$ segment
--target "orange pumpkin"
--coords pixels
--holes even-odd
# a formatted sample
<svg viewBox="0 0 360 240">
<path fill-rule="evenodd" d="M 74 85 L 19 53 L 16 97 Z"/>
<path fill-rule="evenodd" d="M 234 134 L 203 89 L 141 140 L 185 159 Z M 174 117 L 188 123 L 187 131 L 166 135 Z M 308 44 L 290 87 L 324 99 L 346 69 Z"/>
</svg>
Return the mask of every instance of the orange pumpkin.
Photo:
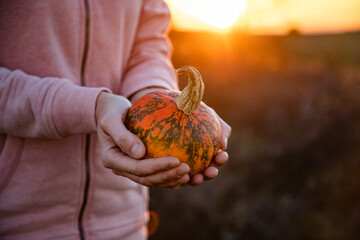
<svg viewBox="0 0 360 240">
<path fill-rule="evenodd" d="M 134 105 L 130 108 L 126 117 L 125 123 L 128 129 L 136 135 L 143 141 L 147 151 L 144 158 L 155 158 L 169 156 L 177 157 L 180 161 L 188 164 L 190 168 L 190 176 L 203 171 L 210 165 L 213 158 L 218 152 L 220 148 L 220 144 L 221 130 L 219 121 L 214 112 L 210 109 L 201 101 L 204 93 L 204 85 L 200 74 L 195 68 L 186 66 L 175 71 L 179 74 L 186 73 L 189 77 L 188 84 L 181 93 L 173 91 L 156 91 L 145 95 L 134 103 Z"/>
</svg>

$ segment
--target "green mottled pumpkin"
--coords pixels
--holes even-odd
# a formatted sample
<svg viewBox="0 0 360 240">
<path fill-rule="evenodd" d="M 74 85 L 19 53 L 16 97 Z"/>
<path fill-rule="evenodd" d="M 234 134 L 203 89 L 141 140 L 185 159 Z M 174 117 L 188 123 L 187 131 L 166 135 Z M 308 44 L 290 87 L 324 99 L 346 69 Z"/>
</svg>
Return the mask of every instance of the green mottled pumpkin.
<svg viewBox="0 0 360 240">
<path fill-rule="evenodd" d="M 127 128 L 141 139 L 145 145 L 147 151 L 146 152 L 145 158 L 155 158 L 169 156 L 177 157 L 180 161 L 188 164 L 190 168 L 190 176 L 203 171 L 210 165 L 213 158 L 220 149 L 221 130 L 219 121 L 212 110 L 210 109 L 201 101 L 204 93 L 204 85 L 200 73 L 193 67 L 186 66 L 175 71 L 179 74 L 186 73 L 189 77 L 188 84 L 181 93 L 167 90 L 151 92 L 145 95 L 135 102 L 133 106 L 129 109 L 125 122 Z"/>
</svg>

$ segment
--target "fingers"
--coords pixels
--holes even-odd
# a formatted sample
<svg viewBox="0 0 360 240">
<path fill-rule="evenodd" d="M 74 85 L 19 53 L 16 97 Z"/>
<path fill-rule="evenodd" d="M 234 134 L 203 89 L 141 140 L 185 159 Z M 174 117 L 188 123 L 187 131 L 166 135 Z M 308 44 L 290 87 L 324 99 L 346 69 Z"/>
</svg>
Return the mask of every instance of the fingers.
<svg viewBox="0 0 360 240">
<path fill-rule="evenodd" d="M 189 184 L 191 186 L 196 186 L 201 184 L 202 182 L 203 184 L 204 178 L 203 174 L 199 173 L 197 174 L 196 174 L 190 179 Z"/>
<path fill-rule="evenodd" d="M 111 120 L 108 124 L 103 125 L 103 129 L 113 140 L 116 144 L 121 150 L 123 152 L 132 157 L 136 159 L 140 159 L 144 156 L 146 151 L 143 142 L 136 136 L 128 130 L 126 128 L 124 124 L 120 121 L 115 125 L 111 124 Z"/>
<path fill-rule="evenodd" d="M 164 184 L 158 185 L 158 187 L 169 188 L 175 189 L 179 189 L 180 187 L 185 186 L 187 185 L 190 179 L 189 175 L 188 174 L 184 174 L 182 177 L 174 181 Z"/>
<path fill-rule="evenodd" d="M 219 172 L 217 168 L 211 166 L 204 170 L 204 172 L 200 173 L 197 174 L 192 177 L 189 182 L 189 185 L 194 186 L 195 186 L 199 185 L 203 183 L 203 181 L 208 180 L 215 178 L 218 174 Z M 224 165 L 228 160 L 229 158 L 228 153 L 224 151 L 221 151 L 216 155 L 212 164 L 219 167 L 220 166 Z"/>
<path fill-rule="evenodd" d="M 129 173 L 128 172 L 113 170 L 114 173 L 128 178 L 142 185 L 150 187 L 152 186 L 161 187 L 165 187 L 174 188 L 179 187 L 184 184 L 189 180 L 188 173 L 190 169 L 187 164 L 182 163 L 177 167 L 164 171 L 157 172 L 157 173 L 145 176 L 140 176 Z M 146 161 L 145 159 L 140 161 Z"/>
<path fill-rule="evenodd" d="M 114 148 L 107 150 L 105 154 L 103 154 L 103 165 L 108 168 L 116 170 L 119 172 L 121 171 L 131 175 L 135 175 L 141 177 L 143 177 L 178 167 L 180 165 L 180 161 L 178 159 L 171 157 L 156 158 L 150 159 L 137 160 L 130 157 L 124 153 L 118 148 L 114 146 Z"/>
<path fill-rule="evenodd" d="M 117 147 L 113 147 L 113 148 L 106 150 L 106 156 L 103 155 L 103 165 L 108 168 L 112 170 L 115 174 L 123 176 L 128 178 L 140 184 L 147 186 L 174 187 L 175 185 L 179 185 L 184 184 L 184 178 L 181 178 L 185 175 L 187 175 L 190 170 L 189 165 L 180 162 L 179 160 L 173 157 L 167 157 L 147 159 L 140 160 L 134 159 L 128 156 L 124 153 Z M 172 182 L 179 179 L 181 180 L 176 184 Z"/>
<path fill-rule="evenodd" d="M 221 149 L 224 150 L 228 147 L 227 146 L 228 140 L 231 134 L 231 127 L 224 121 L 218 116 L 218 118 L 220 122 L 222 135 L 221 144 Z"/>
<path fill-rule="evenodd" d="M 179 161 L 179 160 L 173 157 L 169 157 L 146 159 L 140 160 L 134 159 L 128 156 L 115 146 L 112 148 L 105 151 L 106 153 L 103 157 L 103 164 L 105 167 L 110 169 L 117 175 L 129 178 L 129 179 L 142 185 L 150 187 L 150 186 L 172 188 L 176 189 L 183 185 L 186 185 L 190 178 L 188 174 L 190 170 L 188 165 Z"/>
<path fill-rule="evenodd" d="M 225 121 L 221 119 L 217 113 L 216 114 L 215 110 L 209 107 L 209 108 L 214 114 L 218 119 L 220 123 L 222 137 L 221 138 L 221 147 L 219 147 L 223 150 L 225 150 L 227 147 L 228 140 L 231 134 L 231 128 Z"/>
<path fill-rule="evenodd" d="M 153 186 L 173 188 L 178 188 L 183 185 L 186 185 L 190 178 L 188 174 L 190 170 L 188 165 L 180 162 L 179 160 L 173 157 L 168 157 L 138 160 L 144 156 L 146 151 L 144 145 L 140 139 L 129 131 L 125 126 L 123 122 L 127 111 L 131 104 L 128 100 L 123 97 L 110 94 L 104 93 L 99 95 L 97 100 L 96 115 L 99 140 L 104 167 L 111 169 L 115 174 L 126 177 L 140 184 L 147 186 Z"/>
<path fill-rule="evenodd" d="M 98 101 L 97 108 L 98 128 L 98 132 L 104 132 L 111 137 L 116 144 L 123 152 L 132 157 L 138 159 L 142 158 L 145 154 L 145 147 L 141 140 L 127 129 L 124 124 L 123 121 L 129 108 L 131 104 L 126 98 L 119 96 L 104 93 L 99 96 Z"/>
<path fill-rule="evenodd" d="M 216 166 L 221 166 L 228 162 L 229 157 L 228 153 L 225 151 L 220 151 L 215 157 L 212 163 L 212 164 Z"/>
<path fill-rule="evenodd" d="M 208 180 L 215 178 L 218 174 L 218 169 L 214 167 L 209 167 L 204 171 L 205 172 L 199 173 L 193 176 L 190 180 L 189 185 L 194 186 L 195 186 L 199 185 L 203 183 L 203 181 Z"/>
</svg>

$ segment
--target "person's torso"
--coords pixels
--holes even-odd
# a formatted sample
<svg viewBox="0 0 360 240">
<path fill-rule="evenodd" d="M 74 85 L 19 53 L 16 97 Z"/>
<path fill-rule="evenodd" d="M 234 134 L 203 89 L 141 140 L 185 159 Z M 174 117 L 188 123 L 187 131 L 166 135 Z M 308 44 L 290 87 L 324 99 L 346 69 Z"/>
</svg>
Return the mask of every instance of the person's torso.
<svg viewBox="0 0 360 240">
<path fill-rule="evenodd" d="M 52 237 L 50 238 L 78 239 L 82 228 L 86 239 L 100 239 L 98 234 L 105 230 L 109 233 L 118 231 L 120 227 L 134 226 L 143 221 L 147 200 L 147 189 L 127 179 L 117 176 L 102 166 L 96 134 L 92 134 L 88 139 L 83 135 L 73 136 L 59 140 L 24 139 L 6 135 L 0 135 L 0 222 L 0 238 L 5 235 L 7 239 L 22 238 L 24 233 L 29 240 L 33 235 L 38 239 Z M 108 0 L 104 1 L 86 0 L 54 0 L 50 1 L 36 0 L 5 0 L 0 2 L 0 65 L 11 70 L 20 69 L 29 74 L 41 77 L 55 77 L 71 79 L 75 84 L 93 87 L 107 87 L 115 93 L 120 92 L 122 76 L 132 49 L 141 10 L 142 0 Z M 102 235 L 101 239 L 106 239 L 107 235 Z"/>
</svg>

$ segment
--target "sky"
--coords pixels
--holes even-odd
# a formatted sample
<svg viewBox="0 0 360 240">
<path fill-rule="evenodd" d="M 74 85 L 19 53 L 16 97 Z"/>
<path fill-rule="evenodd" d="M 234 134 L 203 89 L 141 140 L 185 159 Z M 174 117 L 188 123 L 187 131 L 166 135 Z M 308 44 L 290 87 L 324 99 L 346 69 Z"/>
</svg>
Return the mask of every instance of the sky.
<svg viewBox="0 0 360 240">
<path fill-rule="evenodd" d="M 247 33 L 258 34 L 286 34 L 289 30 L 294 28 L 303 33 L 324 33 L 343 32 L 360 30 L 360 0 L 164 0 L 168 3 L 172 16 L 172 27 L 177 30 L 192 31 L 202 31 L 225 32 L 231 30 L 239 30 Z"/>
</svg>

